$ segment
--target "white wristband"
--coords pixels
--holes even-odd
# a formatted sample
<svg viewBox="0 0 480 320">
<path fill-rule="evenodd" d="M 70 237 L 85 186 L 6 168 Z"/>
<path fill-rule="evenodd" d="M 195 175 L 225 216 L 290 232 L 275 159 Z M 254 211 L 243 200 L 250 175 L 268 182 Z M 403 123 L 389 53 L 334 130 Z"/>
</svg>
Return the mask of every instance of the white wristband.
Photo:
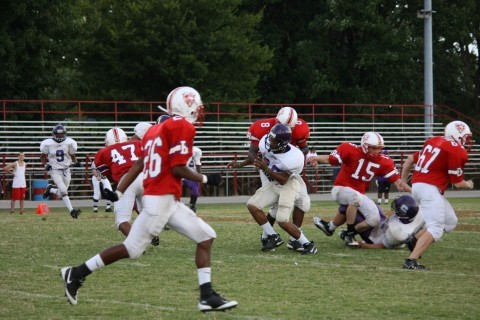
<svg viewBox="0 0 480 320">
<path fill-rule="evenodd" d="M 206 175 L 201 175 L 203 176 L 202 183 L 204 183 L 204 184 L 208 182 L 208 179 Z"/>
<path fill-rule="evenodd" d="M 119 200 L 123 195 L 123 192 L 121 192 L 118 190 L 115 191 L 117 194 Z"/>
</svg>

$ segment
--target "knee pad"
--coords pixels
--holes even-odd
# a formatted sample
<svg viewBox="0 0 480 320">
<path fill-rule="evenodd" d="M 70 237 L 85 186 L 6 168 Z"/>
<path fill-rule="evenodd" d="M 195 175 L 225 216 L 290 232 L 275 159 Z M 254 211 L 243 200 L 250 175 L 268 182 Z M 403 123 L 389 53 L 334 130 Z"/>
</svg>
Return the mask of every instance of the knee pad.
<svg viewBox="0 0 480 320">
<path fill-rule="evenodd" d="M 137 259 L 141 257 L 143 255 L 144 251 L 144 248 L 134 247 L 129 244 L 125 242 L 124 243 L 129 255 L 129 258 L 133 259 Z"/>
</svg>

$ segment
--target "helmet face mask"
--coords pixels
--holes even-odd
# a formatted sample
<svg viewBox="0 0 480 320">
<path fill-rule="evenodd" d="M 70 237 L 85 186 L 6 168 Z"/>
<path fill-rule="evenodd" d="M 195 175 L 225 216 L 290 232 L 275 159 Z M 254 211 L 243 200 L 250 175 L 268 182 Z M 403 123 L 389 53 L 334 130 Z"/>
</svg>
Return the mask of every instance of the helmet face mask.
<svg viewBox="0 0 480 320">
<path fill-rule="evenodd" d="M 444 135 L 445 139 L 455 142 L 461 145 L 469 152 L 473 147 L 474 141 L 472 138 L 472 133 L 468 125 L 461 121 L 452 121 L 445 127 L 445 131 Z"/>
<path fill-rule="evenodd" d="M 417 203 L 411 196 L 407 195 L 403 195 L 395 198 L 391 205 L 391 208 L 402 223 L 407 224 L 413 221 L 418 213 L 419 207 Z"/>
<path fill-rule="evenodd" d="M 364 153 L 369 157 L 375 160 L 377 160 L 381 157 L 383 148 L 384 148 L 384 142 L 383 137 L 379 134 L 375 132 L 368 132 L 363 135 L 363 136 L 361 140 L 361 147 Z"/>
<path fill-rule="evenodd" d="M 52 131 L 53 137 L 52 139 L 57 142 L 59 143 L 65 140 L 66 138 L 67 131 L 63 125 L 59 124 L 58 125 L 54 127 Z"/>
<path fill-rule="evenodd" d="M 194 88 L 188 87 L 179 87 L 170 92 L 167 98 L 167 111 L 169 115 L 177 115 L 183 117 L 188 121 L 198 126 L 202 126 L 205 118 L 205 113 L 203 103 L 200 95 Z"/>
<path fill-rule="evenodd" d="M 298 121 L 298 117 L 297 113 L 293 108 L 289 107 L 282 107 L 277 114 L 276 119 L 276 124 L 280 123 L 286 125 L 291 128 L 293 129 L 296 125 Z"/>
<path fill-rule="evenodd" d="M 266 147 L 268 151 L 272 151 L 274 153 L 282 153 L 286 151 L 289 143 L 290 143 L 292 135 L 291 129 L 287 125 L 281 124 L 277 124 L 272 127 L 269 133 L 265 142 L 266 143 Z"/>
<path fill-rule="evenodd" d="M 128 138 L 124 131 L 120 128 L 112 128 L 106 133 L 105 138 L 105 146 L 110 146 L 118 143 L 125 142 L 129 139 Z"/>
</svg>

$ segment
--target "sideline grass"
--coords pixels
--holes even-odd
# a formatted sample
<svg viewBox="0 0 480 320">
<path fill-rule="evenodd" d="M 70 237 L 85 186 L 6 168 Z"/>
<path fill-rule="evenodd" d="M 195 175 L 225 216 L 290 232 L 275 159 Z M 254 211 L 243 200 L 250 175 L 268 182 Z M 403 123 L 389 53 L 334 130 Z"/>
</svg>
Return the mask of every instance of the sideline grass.
<svg viewBox="0 0 480 320">
<path fill-rule="evenodd" d="M 45 222 L 30 209 L 25 216 L 12 215 L 6 210 L 0 211 L 0 315 L 2 319 L 63 319 L 74 318 L 99 319 L 367 319 L 477 319 L 480 275 L 479 259 L 480 227 L 480 199 L 450 199 L 451 203 L 459 212 L 459 231 L 444 235 L 442 241 L 433 245 L 424 256 L 422 263 L 432 267 L 431 272 L 401 270 L 402 261 L 408 254 L 408 250 L 356 250 L 345 247 L 338 237 L 338 231 L 331 237 L 327 237 L 313 226 L 312 218 L 315 214 L 330 219 L 337 208 L 332 202 L 314 202 L 311 212 L 306 215 L 303 229 L 308 238 L 316 242 L 319 252 L 313 256 L 303 256 L 288 250 L 284 244 L 274 252 L 264 253 L 260 251 L 259 237 L 261 230 L 241 204 L 212 205 L 198 205 L 198 214 L 211 224 L 217 232 L 213 255 L 213 282 L 215 289 L 228 298 L 237 300 L 240 306 L 229 312 L 202 315 L 197 309 L 198 290 L 194 259 L 194 243 L 171 231 L 162 232 L 160 247 L 149 249 L 141 259 L 121 261 L 96 272 L 89 277 L 79 292 L 79 304 L 71 307 L 63 296 L 63 286 L 59 274 L 60 267 L 78 264 L 110 245 L 120 242 L 124 238 L 114 228 L 113 214 L 104 213 L 94 214 L 86 207 L 78 220 L 74 220 L 61 209 L 54 209 Z M 288 235 L 277 227 L 285 241 Z"/>
</svg>

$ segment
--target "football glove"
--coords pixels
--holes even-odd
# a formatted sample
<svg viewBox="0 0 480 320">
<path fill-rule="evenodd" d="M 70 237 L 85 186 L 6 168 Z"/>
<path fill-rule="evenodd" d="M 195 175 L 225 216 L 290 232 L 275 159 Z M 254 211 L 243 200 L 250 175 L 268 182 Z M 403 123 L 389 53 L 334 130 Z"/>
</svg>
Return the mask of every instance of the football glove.
<svg viewBox="0 0 480 320">
<path fill-rule="evenodd" d="M 221 174 L 215 173 L 213 174 L 211 174 L 207 175 L 207 180 L 206 184 L 208 185 L 217 186 L 221 184 L 222 178 Z"/>
<path fill-rule="evenodd" d="M 53 167 L 49 164 L 45 164 L 45 169 L 46 171 L 50 171 L 52 168 Z"/>
<path fill-rule="evenodd" d="M 103 194 L 104 199 L 111 200 L 109 201 L 115 202 L 119 200 L 119 198 L 118 193 L 113 191 L 109 189 L 104 189 Z"/>
<path fill-rule="evenodd" d="M 72 167 L 78 168 L 81 167 L 81 163 L 79 162 L 74 162 L 76 163 L 72 163 L 71 166 Z"/>
</svg>

